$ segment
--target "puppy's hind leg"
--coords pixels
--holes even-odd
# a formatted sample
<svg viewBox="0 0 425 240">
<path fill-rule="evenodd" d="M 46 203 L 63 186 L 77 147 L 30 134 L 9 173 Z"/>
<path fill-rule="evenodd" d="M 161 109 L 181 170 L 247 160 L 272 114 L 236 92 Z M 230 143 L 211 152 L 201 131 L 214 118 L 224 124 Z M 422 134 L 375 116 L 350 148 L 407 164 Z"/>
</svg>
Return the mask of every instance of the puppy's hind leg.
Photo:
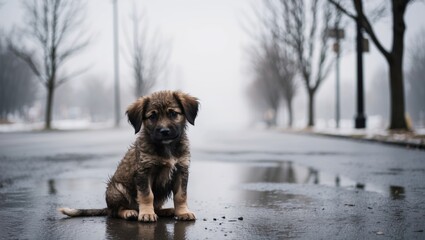
<svg viewBox="0 0 425 240">
<path fill-rule="evenodd" d="M 137 220 L 138 216 L 138 211 L 135 210 L 121 209 L 117 212 L 118 217 L 119 217 L 126 220 Z"/>
<path fill-rule="evenodd" d="M 128 192 L 122 184 L 118 183 L 114 183 L 110 181 L 107 187 L 106 194 L 106 200 L 108 208 L 111 210 L 111 216 L 121 218 L 127 220 L 137 220 L 138 215 L 137 206 L 135 202 L 132 199 Z"/>
</svg>

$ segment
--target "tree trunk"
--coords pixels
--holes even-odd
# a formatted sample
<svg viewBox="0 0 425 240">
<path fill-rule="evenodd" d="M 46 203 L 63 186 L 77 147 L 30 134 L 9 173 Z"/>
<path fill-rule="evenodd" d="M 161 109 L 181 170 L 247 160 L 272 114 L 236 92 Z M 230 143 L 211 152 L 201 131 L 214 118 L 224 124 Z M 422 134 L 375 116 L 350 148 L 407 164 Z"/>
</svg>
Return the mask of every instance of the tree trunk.
<svg viewBox="0 0 425 240">
<path fill-rule="evenodd" d="M 293 122 L 293 116 L 292 101 L 288 100 L 287 100 L 288 116 L 288 124 L 289 128 L 292 128 Z"/>
<path fill-rule="evenodd" d="M 388 59 L 390 71 L 390 94 L 391 108 L 390 125 L 389 129 L 394 130 L 408 130 L 405 118 L 405 101 L 404 92 L 403 69 L 404 40 L 405 27 L 404 16 L 406 5 L 403 1 L 393 1 L 392 7 L 393 17 L 393 46 L 390 59 Z"/>
<path fill-rule="evenodd" d="M 308 93 L 308 123 L 307 127 L 313 127 L 315 123 L 314 122 L 314 94 L 315 92 L 311 90 L 309 90 Z"/>
<path fill-rule="evenodd" d="M 394 130 L 408 130 L 405 118 L 405 106 L 404 89 L 402 67 L 402 62 L 401 58 L 397 58 L 390 63 L 390 104 L 391 102 L 390 124 L 389 129 Z"/>
<path fill-rule="evenodd" d="M 47 130 L 51 129 L 52 114 L 53 100 L 54 92 L 54 88 L 53 84 L 49 84 L 47 88 L 47 97 L 46 106 L 45 125 L 45 129 Z"/>
</svg>

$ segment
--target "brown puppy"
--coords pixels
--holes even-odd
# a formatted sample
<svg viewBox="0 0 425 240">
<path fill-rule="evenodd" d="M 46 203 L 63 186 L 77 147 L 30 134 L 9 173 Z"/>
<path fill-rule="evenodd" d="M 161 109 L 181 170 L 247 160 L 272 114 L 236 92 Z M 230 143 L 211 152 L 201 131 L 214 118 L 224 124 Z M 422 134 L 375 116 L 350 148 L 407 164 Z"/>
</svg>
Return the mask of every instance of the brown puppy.
<svg viewBox="0 0 425 240">
<path fill-rule="evenodd" d="M 190 157 L 188 138 L 185 131 L 186 127 L 186 120 L 193 125 L 198 111 L 198 100 L 190 95 L 177 91 L 160 91 L 144 97 L 139 98 L 136 102 L 129 106 L 127 110 L 128 119 L 135 129 L 135 133 L 139 133 L 138 137 L 133 146 L 129 149 L 117 168 L 115 173 L 107 184 L 106 195 L 107 209 L 80 209 L 60 208 L 59 211 L 69 216 L 99 216 L 106 215 L 126 219 L 137 219 L 144 222 L 153 222 L 157 220 L 157 216 L 174 216 L 180 220 L 195 220 L 195 214 L 189 210 L 187 204 L 187 185 L 188 181 Z M 174 200 L 174 208 L 166 209 L 161 208 L 165 201 L 170 197 L 172 192 Z"/>
</svg>

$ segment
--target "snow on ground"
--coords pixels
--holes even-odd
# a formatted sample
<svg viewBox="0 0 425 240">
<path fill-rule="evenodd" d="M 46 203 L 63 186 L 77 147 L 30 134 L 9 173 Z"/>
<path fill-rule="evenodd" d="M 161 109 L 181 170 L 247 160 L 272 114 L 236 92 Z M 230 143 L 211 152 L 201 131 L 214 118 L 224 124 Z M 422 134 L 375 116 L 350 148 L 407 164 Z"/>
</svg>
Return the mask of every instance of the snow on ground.
<svg viewBox="0 0 425 240">
<path fill-rule="evenodd" d="M 285 128 L 285 131 L 295 132 L 310 133 L 330 136 L 334 136 L 370 140 L 398 144 L 416 147 L 425 148 L 425 128 L 416 129 L 410 132 L 390 131 L 386 129 L 386 124 L 381 118 L 371 116 L 373 117 L 368 117 L 367 128 L 365 129 L 354 129 L 353 119 L 342 119 L 340 123 L 340 128 L 336 129 L 334 120 L 328 120 L 318 119 L 314 128 L 308 128 L 298 127 L 299 125 L 289 130 Z M 96 129 L 111 128 L 114 124 L 112 120 L 105 122 L 92 122 L 88 119 L 73 119 L 71 120 L 57 120 L 52 122 L 52 129 L 57 130 L 83 130 Z M 11 132 L 34 131 L 38 131 L 43 130 L 44 122 L 34 122 L 32 123 L 17 122 L 13 123 L 0 124 L 0 132 Z M 257 126 L 257 128 L 265 128 L 265 126 L 261 127 Z M 221 131 L 226 131 L 225 129 L 221 129 Z"/>
<path fill-rule="evenodd" d="M 52 122 L 52 129 L 57 130 L 81 130 L 96 129 L 109 128 L 113 126 L 113 121 L 101 122 L 92 122 L 87 119 L 73 119 L 71 120 L 57 120 Z M 0 124 L 0 132 L 13 132 L 32 131 L 36 131 L 43 130 L 44 126 L 44 122 L 35 122 L 31 123 L 19 122 L 14 123 Z"/>
</svg>

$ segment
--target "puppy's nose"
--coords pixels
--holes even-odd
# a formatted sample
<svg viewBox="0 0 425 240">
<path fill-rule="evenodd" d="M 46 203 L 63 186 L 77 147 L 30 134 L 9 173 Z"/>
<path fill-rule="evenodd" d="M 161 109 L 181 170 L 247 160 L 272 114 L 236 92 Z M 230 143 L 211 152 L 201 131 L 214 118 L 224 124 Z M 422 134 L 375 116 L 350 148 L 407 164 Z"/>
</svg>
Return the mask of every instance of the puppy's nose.
<svg viewBox="0 0 425 240">
<path fill-rule="evenodd" d="M 161 128 L 160 130 L 159 128 L 159 133 L 163 136 L 168 136 L 170 133 L 170 129 L 168 128 Z"/>
</svg>

